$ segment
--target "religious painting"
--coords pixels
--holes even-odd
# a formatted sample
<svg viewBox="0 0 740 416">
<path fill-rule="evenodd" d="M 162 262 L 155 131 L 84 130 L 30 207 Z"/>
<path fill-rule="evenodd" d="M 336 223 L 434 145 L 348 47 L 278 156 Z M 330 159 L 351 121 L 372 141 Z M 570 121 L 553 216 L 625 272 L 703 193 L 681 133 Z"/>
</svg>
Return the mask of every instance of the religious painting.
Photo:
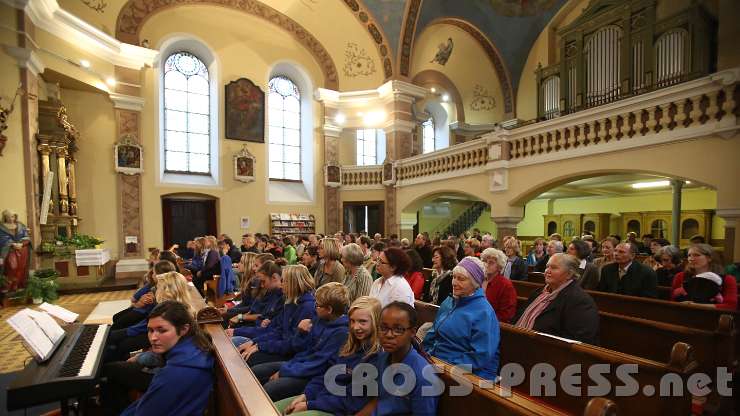
<svg viewBox="0 0 740 416">
<path fill-rule="evenodd" d="M 241 78 L 228 84 L 225 86 L 225 110 L 226 138 L 229 139 L 264 143 L 265 105 L 265 95 L 263 91 L 251 81 L 245 78 Z"/>
<path fill-rule="evenodd" d="M 430 63 L 437 63 L 443 66 L 446 64 L 450 57 L 453 50 L 454 44 L 452 39 L 448 38 L 446 42 L 438 44 L 438 50 L 434 57 Z"/>
<path fill-rule="evenodd" d="M 341 186 L 341 167 L 334 165 L 325 165 L 325 185 L 331 187 L 337 187 Z"/>
<path fill-rule="evenodd" d="M 143 172 L 143 148 L 134 139 L 132 135 L 128 134 L 123 136 L 123 138 L 119 143 L 115 145 L 114 158 L 115 156 L 115 168 L 116 172 L 131 175 L 139 174 Z"/>
<path fill-rule="evenodd" d="M 255 167 L 256 159 L 245 146 L 241 151 L 234 156 L 234 176 L 235 180 L 247 183 L 251 182 L 255 180 Z"/>
</svg>

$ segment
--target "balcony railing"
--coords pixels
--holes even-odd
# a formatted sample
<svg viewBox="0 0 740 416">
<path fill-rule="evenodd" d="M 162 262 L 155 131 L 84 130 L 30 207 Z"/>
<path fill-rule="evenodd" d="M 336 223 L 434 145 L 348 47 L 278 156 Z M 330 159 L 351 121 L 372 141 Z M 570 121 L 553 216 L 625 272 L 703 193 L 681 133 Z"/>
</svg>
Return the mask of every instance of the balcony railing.
<svg viewBox="0 0 740 416">
<path fill-rule="evenodd" d="M 358 189 L 356 190 L 367 189 L 382 189 L 382 165 L 370 165 L 368 166 L 342 166 L 342 188 L 347 190 Z"/>
<path fill-rule="evenodd" d="M 488 149 L 484 140 L 474 140 L 463 144 L 453 146 L 437 151 L 420 155 L 397 161 L 395 165 L 397 181 L 397 186 L 420 183 L 466 175 L 482 172 L 488 160 Z"/>
</svg>

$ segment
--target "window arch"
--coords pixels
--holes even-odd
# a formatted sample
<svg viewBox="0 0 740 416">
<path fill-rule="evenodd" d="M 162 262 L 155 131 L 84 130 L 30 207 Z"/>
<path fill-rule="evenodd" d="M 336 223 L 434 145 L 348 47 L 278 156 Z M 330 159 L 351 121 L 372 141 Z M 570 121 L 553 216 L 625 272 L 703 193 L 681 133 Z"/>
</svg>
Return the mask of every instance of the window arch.
<svg viewBox="0 0 740 416">
<path fill-rule="evenodd" d="M 301 181 L 301 117 L 300 92 L 296 84 L 290 79 L 284 76 L 276 76 L 269 80 L 268 92 L 269 126 L 269 179 Z"/>
<path fill-rule="evenodd" d="M 435 130 L 434 119 L 435 118 L 431 117 L 422 123 L 423 150 L 423 153 L 427 153 L 432 152 L 436 150 L 435 141 Z"/>
<path fill-rule="evenodd" d="M 164 64 L 163 77 L 164 141 L 164 171 L 170 173 L 201 174 L 210 174 L 212 169 L 211 162 L 211 112 L 210 81 L 208 69 L 202 60 L 188 51 L 179 51 L 169 55 Z"/>
</svg>

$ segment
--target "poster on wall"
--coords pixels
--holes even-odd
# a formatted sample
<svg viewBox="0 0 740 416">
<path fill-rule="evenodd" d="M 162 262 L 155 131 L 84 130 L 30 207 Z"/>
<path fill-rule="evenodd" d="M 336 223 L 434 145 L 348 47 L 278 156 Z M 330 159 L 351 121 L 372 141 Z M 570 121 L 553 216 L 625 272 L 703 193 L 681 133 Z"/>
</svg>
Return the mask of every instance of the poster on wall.
<svg viewBox="0 0 740 416">
<path fill-rule="evenodd" d="M 265 103 L 265 95 L 263 91 L 251 81 L 245 78 L 241 78 L 227 84 L 225 88 L 225 112 L 226 138 L 229 139 L 264 143 Z"/>
<path fill-rule="evenodd" d="M 250 218 L 248 217 L 241 217 L 240 220 L 240 228 L 245 230 L 249 228 L 250 224 Z"/>
</svg>

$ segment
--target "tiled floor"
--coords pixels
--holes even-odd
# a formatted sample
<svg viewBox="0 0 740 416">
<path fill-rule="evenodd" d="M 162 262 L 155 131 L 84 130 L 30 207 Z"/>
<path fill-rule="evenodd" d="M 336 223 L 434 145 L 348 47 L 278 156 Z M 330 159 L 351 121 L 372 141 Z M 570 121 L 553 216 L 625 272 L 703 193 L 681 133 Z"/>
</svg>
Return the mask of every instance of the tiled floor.
<svg viewBox="0 0 740 416">
<path fill-rule="evenodd" d="M 0 309 L 0 373 L 6 373 L 20 370 L 24 367 L 24 363 L 30 358 L 30 355 L 23 346 L 20 338 L 6 322 L 5 320 L 26 306 L 20 306 L 18 307 L 4 308 Z M 116 300 L 121 300 L 130 299 L 135 290 L 125 290 L 123 291 L 102 292 L 85 294 L 63 295 L 55 303 L 80 315 L 77 322 L 83 322 L 86 318 L 100 302 Z"/>
</svg>

